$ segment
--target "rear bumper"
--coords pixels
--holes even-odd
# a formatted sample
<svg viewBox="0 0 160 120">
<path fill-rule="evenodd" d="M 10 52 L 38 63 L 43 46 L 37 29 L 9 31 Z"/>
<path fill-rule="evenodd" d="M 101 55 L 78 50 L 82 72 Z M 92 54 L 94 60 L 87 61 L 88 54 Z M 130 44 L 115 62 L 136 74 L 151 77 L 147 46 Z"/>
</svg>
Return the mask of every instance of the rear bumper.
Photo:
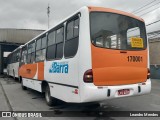
<svg viewBox="0 0 160 120">
<path fill-rule="evenodd" d="M 99 86 L 101 87 L 95 86 L 95 85 L 91 83 L 83 85 L 85 86 L 83 87 L 81 92 L 84 92 L 82 93 L 81 94 L 81 102 L 88 102 L 101 101 L 103 100 L 116 98 L 123 97 L 133 96 L 146 94 L 150 93 L 151 89 L 151 81 L 149 78 L 146 82 L 142 82 L 146 84 L 144 85 L 141 83 L 134 84 L 128 85 L 111 86 Z M 130 89 L 130 93 L 127 95 L 123 95 L 119 96 L 118 94 L 118 90 L 122 90 L 120 89 Z M 110 94 L 109 92 L 110 90 Z"/>
</svg>

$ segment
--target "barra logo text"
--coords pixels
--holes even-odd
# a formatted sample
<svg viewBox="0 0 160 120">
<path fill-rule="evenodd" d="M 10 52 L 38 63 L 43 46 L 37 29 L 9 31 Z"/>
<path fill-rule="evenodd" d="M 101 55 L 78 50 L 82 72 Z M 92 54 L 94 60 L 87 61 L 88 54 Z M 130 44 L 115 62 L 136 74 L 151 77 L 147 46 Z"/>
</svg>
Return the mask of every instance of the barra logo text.
<svg viewBox="0 0 160 120">
<path fill-rule="evenodd" d="M 68 62 L 53 62 L 51 68 L 49 69 L 49 73 L 68 73 L 68 69 L 69 67 Z"/>
</svg>

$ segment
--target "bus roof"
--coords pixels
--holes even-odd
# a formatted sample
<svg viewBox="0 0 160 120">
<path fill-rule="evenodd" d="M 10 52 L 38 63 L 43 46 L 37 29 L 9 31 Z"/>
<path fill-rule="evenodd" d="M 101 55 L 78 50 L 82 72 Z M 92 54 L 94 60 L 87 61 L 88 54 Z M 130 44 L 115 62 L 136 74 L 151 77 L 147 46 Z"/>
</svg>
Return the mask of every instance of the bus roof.
<svg viewBox="0 0 160 120">
<path fill-rule="evenodd" d="M 101 12 L 99 11 L 104 12 L 108 12 L 115 13 L 127 16 L 137 19 L 143 22 L 145 21 L 143 19 L 139 17 L 134 15 L 134 14 L 122 11 L 109 8 L 100 7 L 88 6 L 90 12 L 93 11 L 97 11 Z"/>
</svg>

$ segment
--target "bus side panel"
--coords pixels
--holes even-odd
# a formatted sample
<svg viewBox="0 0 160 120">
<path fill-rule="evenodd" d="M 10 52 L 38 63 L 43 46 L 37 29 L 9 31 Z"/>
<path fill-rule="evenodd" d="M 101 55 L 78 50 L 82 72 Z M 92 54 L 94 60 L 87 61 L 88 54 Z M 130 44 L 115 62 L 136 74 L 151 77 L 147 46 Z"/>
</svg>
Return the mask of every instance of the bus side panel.
<svg viewBox="0 0 160 120">
<path fill-rule="evenodd" d="M 76 102 L 80 101 L 80 99 L 79 94 L 75 94 L 74 92 L 77 88 L 78 89 L 78 56 L 79 52 L 77 52 L 76 56 L 72 58 L 66 59 L 62 58 L 61 60 L 49 61 L 47 61 L 45 62 L 44 79 L 49 83 L 51 96 L 62 100 L 68 102 Z M 57 66 L 54 68 L 54 63 L 61 64 L 63 63 L 68 64 L 68 72 L 65 73 L 64 71 L 62 74 L 62 71 L 58 72 L 53 72 L 52 69 L 57 69 L 55 68 L 59 69 L 59 67 Z"/>
<path fill-rule="evenodd" d="M 9 75 L 13 77 L 17 77 L 18 78 L 19 77 L 18 74 L 19 62 L 14 63 L 8 64 L 7 69 L 9 73 Z"/>
<path fill-rule="evenodd" d="M 7 73 L 10 77 L 10 66 L 12 65 L 8 64 L 7 67 Z"/>
<path fill-rule="evenodd" d="M 23 85 L 29 88 L 34 89 L 35 89 L 34 82 L 33 80 L 26 78 L 22 78 L 23 80 Z"/>
<path fill-rule="evenodd" d="M 19 66 L 19 62 L 15 62 L 17 63 L 13 63 L 13 68 L 15 76 L 16 77 L 18 78 L 19 77 L 18 72 Z"/>
<path fill-rule="evenodd" d="M 22 77 L 23 81 L 23 85 L 30 88 L 40 92 L 42 92 L 41 85 L 43 79 L 44 81 L 44 62 L 39 62 L 37 63 L 22 65 L 19 70 L 19 75 Z"/>
<path fill-rule="evenodd" d="M 80 21 L 79 37 L 79 41 L 78 50 L 76 54 L 73 58 L 67 58 L 69 59 L 62 58 L 61 60 L 47 61 L 45 62 L 44 79 L 48 81 L 50 86 L 51 94 L 54 97 L 63 100 L 67 102 L 75 102 L 79 103 L 83 101 L 81 98 L 83 96 L 84 97 L 86 97 L 82 95 L 84 91 L 83 90 L 84 86 L 85 88 L 85 84 L 83 81 L 83 76 L 85 71 L 89 69 L 91 69 L 91 52 L 90 41 L 89 22 L 89 18 L 88 9 L 87 7 L 83 7 L 81 10 Z M 49 71 L 52 67 L 52 66 L 55 62 L 59 63 L 64 62 L 68 63 L 68 72 L 67 74 L 63 73 L 53 73 Z"/>
<path fill-rule="evenodd" d="M 37 62 L 38 68 L 37 67 L 38 70 L 38 80 L 44 80 L 44 62 L 39 62 L 38 64 Z"/>
<path fill-rule="evenodd" d="M 42 92 L 41 85 L 42 81 L 34 80 L 26 78 L 22 78 L 23 80 L 23 85 L 27 87 L 37 91 Z"/>
<path fill-rule="evenodd" d="M 19 75 L 23 77 L 24 78 L 28 78 L 33 79 L 37 72 L 37 65 L 35 62 L 34 64 L 30 64 L 22 65 L 19 69 Z"/>
<path fill-rule="evenodd" d="M 37 91 L 42 92 L 42 86 L 41 88 L 42 81 L 38 80 L 34 80 L 34 84 L 33 82 L 34 86 L 34 89 Z"/>
<path fill-rule="evenodd" d="M 79 52 L 80 52 L 79 59 L 79 85 L 80 83 L 79 88 L 80 86 L 79 90 L 80 89 L 81 102 L 86 102 L 85 99 L 89 97 L 90 89 L 88 89 L 90 85 L 91 84 L 93 85 L 93 83 L 86 83 L 83 81 L 83 76 L 86 71 L 90 69 L 92 69 L 91 57 L 91 53 L 90 38 L 90 34 L 89 17 L 89 13 L 88 8 L 82 10 L 81 19 L 81 24 L 80 35 Z M 91 99 L 90 101 L 92 101 Z M 96 95 L 95 96 L 96 98 Z"/>
<path fill-rule="evenodd" d="M 8 68 L 9 76 L 13 76 L 13 68 L 12 70 L 13 66 L 12 63 L 8 65 Z"/>
</svg>

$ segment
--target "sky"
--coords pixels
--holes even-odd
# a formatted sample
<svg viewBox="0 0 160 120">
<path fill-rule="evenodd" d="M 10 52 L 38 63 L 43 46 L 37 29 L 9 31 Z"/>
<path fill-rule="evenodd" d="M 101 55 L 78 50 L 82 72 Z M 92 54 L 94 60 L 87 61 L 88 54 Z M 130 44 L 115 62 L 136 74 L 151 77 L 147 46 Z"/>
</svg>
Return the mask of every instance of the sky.
<svg viewBox="0 0 160 120">
<path fill-rule="evenodd" d="M 136 10 L 145 5 L 153 1 L 153 0 L 4 0 L 0 0 L 0 28 L 8 28 L 29 29 L 41 29 L 45 30 L 48 28 L 48 24 L 47 11 L 48 3 L 50 6 L 50 27 L 54 26 L 55 25 L 61 20 L 62 20 L 80 8 L 84 6 L 98 6 L 116 9 L 131 13 Z M 154 0 L 154 1 L 154 2 L 149 5 L 147 9 L 143 10 L 136 14 L 134 15 L 140 16 L 144 19 L 146 24 L 148 24 L 160 19 L 160 0 Z M 157 23 L 147 27 L 147 32 L 156 31 L 156 30 L 160 30 L 160 22 L 158 23 Z M 141 16 L 141 15 L 149 11 L 153 11 L 143 16 Z M 151 7 L 149 7 L 153 5 L 155 6 Z"/>
</svg>

